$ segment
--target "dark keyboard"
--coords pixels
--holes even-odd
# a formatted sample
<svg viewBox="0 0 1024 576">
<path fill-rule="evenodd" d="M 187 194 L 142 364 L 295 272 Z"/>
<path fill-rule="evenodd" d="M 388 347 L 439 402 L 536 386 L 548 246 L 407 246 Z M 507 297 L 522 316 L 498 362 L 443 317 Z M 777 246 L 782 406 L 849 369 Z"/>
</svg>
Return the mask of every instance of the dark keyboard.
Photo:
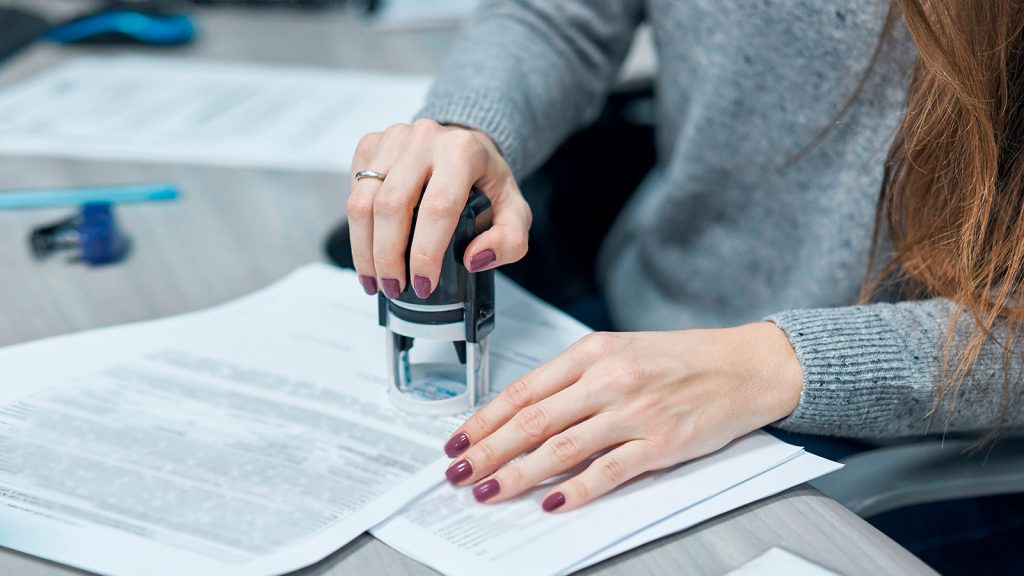
<svg viewBox="0 0 1024 576">
<path fill-rule="evenodd" d="M 0 8 L 0 63 L 4 60 L 37 39 L 51 27 L 48 22 L 40 16 L 26 11 L 8 8 Z"/>
</svg>

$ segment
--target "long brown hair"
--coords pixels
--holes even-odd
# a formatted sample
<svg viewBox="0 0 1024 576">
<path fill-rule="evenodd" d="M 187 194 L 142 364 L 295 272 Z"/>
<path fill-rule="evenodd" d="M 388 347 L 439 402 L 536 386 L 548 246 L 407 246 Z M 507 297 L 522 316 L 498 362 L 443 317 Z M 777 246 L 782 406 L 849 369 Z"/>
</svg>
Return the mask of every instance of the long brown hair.
<svg viewBox="0 0 1024 576">
<path fill-rule="evenodd" d="M 918 53 L 911 76 L 906 111 L 888 154 L 878 206 L 872 255 L 860 300 L 868 301 L 884 282 L 899 281 L 917 298 L 944 297 L 956 304 L 944 350 L 944 369 L 932 416 L 942 411 L 944 401 L 954 405 L 987 339 L 994 342 L 1004 350 L 1004 410 L 993 423 L 991 437 L 997 434 L 1009 410 L 1011 365 L 1014 346 L 1024 327 L 1024 178 L 1024 2 L 1017 0 L 893 0 L 885 30 L 901 15 Z M 891 239 L 891 254 L 879 254 L 883 232 Z"/>
</svg>

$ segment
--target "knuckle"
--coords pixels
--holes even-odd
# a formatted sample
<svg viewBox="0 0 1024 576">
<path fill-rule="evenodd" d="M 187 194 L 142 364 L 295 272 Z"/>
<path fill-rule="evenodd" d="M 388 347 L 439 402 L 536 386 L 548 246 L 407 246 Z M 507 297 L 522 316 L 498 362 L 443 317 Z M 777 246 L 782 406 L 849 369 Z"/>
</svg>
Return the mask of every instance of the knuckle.
<svg viewBox="0 0 1024 576">
<path fill-rule="evenodd" d="M 389 126 L 384 132 L 384 134 L 390 137 L 393 136 L 398 136 L 406 133 L 411 127 L 407 124 L 403 123 L 397 123 Z"/>
<path fill-rule="evenodd" d="M 603 458 L 596 462 L 597 468 L 597 472 L 607 481 L 616 486 L 625 479 L 625 470 L 622 465 L 618 460 L 611 458 Z"/>
<path fill-rule="evenodd" d="M 412 130 L 423 133 L 436 133 L 441 127 L 440 123 L 428 118 L 419 118 L 412 125 Z"/>
<path fill-rule="evenodd" d="M 521 379 L 517 379 L 503 390 L 503 396 L 508 405 L 517 410 L 519 410 L 531 404 L 530 392 L 529 387 L 525 380 Z"/>
<path fill-rule="evenodd" d="M 453 152 L 463 157 L 478 158 L 485 153 L 483 146 L 477 136 L 466 130 L 459 130 L 449 133 L 447 146 L 451 152 Z"/>
<path fill-rule="evenodd" d="M 685 445 L 689 439 L 684 437 L 677 437 L 674 431 L 660 427 L 651 431 L 647 436 L 646 442 L 649 447 L 648 453 L 652 455 L 661 453 L 671 449 L 674 444 L 678 441 L 681 445 Z"/>
<path fill-rule="evenodd" d="M 513 240 L 513 244 L 512 248 L 514 253 L 522 255 L 526 254 L 528 250 L 528 236 L 525 232 L 516 236 Z"/>
<path fill-rule="evenodd" d="M 521 432 L 531 439 L 536 439 L 545 435 L 549 419 L 544 409 L 540 406 L 530 406 L 519 413 L 516 417 L 517 424 Z"/>
<path fill-rule="evenodd" d="M 586 356 L 594 358 L 604 357 L 615 349 L 614 336 L 607 332 L 595 332 L 587 335 L 577 342 L 581 352 Z"/>
<path fill-rule="evenodd" d="M 566 491 L 575 496 L 573 500 L 577 502 L 585 502 L 589 500 L 590 495 L 590 491 L 584 482 L 578 478 L 577 478 L 570 481 L 566 486 Z"/>
<path fill-rule="evenodd" d="M 422 272 L 427 271 L 435 266 L 441 255 L 425 249 L 421 246 L 415 246 L 410 250 L 409 259 L 410 269 L 417 272 Z"/>
<path fill-rule="evenodd" d="M 563 434 L 553 439 L 550 448 L 552 454 L 556 460 L 564 464 L 570 464 L 574 463 L 579 459 L 581 452 L 581 444 L 578 439 L 568 434 Z"/>
<path fill-rule="evenodd" d="M 349 196 L 347 203 L 347 212 L 350 218 L 360 219 L 360 220 L 372 217 L 374 210 L 374 203 L 371 197 L 361 194 L 353 194 Z"/>
<path fill-rule="evenodd" d="M 506 466 L 500 473 L 499 484 L 508 491 L 516 491 L 520 489 L 524 486 L 525 481 L 523 473 L 519 466 L 515 465 Z"/>
<path fill-rule="evenodd" d="M 404 259 L 401 255 L 397 255 L 390 253 L 386 253 L 382 250 L 379 250 L 375 247 L 373 251 L 373 257 L 376 269 L 380 272 L 392 272 L 398 270 L 404 269 Z"/>
<path fill-rule="evenodd" d="M 425 198 L 421 201 L 418 213 L 419 217 L 431 220 L 437 221 L 449 219 L 458 211 L 457 204 L 453 198 L 443 195 L 433 194 L 431 197 Z"/>
<path fill-rule="evenodd" d="M 528 229 L 532 226 L 533 218 L 533 212 L 528 202 L 527 203 L 524 198 L 523 203 L 523 208 L 525 217 L 524 219 L 526 223 Z"/>
<path fill-rule="evenodd" d="M 380 137 L 380 133 L 372 132 L 363 136 L 359 141 L 356 148 L 354 156 L 359 159 L 368 160 L 375 148 Z"/>
<path fill-rule="evenodd" d="M 473 415 L 463 424 L 463 428 L 470 437 L 471 439 L 475 437 L 483 437 L 483 431 L 488 430 L 488 423 L 485 416 L 478 412 Z"/>
<path fill-rule="evenodd" d="M 471 459 L 472 462 L 477 465 L 479 469 L 490 469 L 497 466 L 497 457 L 492 447 L 487 443 L 482 443 L 477 446 L 476 454 Z"/>
</svg>

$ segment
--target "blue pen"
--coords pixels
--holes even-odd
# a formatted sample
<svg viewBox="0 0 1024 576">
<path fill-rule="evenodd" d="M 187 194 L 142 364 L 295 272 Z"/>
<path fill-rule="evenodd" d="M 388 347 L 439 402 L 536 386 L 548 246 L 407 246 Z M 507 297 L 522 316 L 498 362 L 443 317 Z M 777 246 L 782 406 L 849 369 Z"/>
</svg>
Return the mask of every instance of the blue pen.
<svg viewBox="0 0 1024 576">
<path fill-rule="evenodd" d="M 179 192 L 175 185 L 164 183 L 154 183 L 120 186 L 88 187 L 69 189 L 49 189 L 14 191 L 0 191 L 0 209 L 19 209 L 64 206 L 75 206 L 96 203 L 107 203 L 116 204 L 159 201 L 171 201 L 177 199 Z"/>
</svg>

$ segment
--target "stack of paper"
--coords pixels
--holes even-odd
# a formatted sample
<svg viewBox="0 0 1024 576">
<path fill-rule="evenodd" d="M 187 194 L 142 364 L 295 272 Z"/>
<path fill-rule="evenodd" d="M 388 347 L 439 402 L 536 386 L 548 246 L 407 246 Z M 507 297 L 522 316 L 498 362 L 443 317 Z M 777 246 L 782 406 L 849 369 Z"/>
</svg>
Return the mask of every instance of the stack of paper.
<svg viewBox="0 0 1024 576">
<path fill-rule="evenodd" d="M 566 514 L 540 513 L 537 492 L 503 504 L 484 506 L 443 482 L 443 443 L 463 418 L 414 417 L 394 410 L 385 399 L 384 337 L 376 321 L 376 300 L 363 295 L 354 274 L 311 264 L 264 291 L 210 310 L 174 318 L 51 339 L 0 350 L 0 443 L 0 544 L 56 561 L 108 574 L 273 574 L 294 570 L 320 560 L 368 528 L 395 548 L 447 573 L 557 573 L 570 571 L 825 473 L 837 466 L 757 432 L 713 455 L 639 479 L 596 503 Z M 558 353 L 588 330 L 504 280 L 498 284 L 498 327 L 492 337 L 492 376 L 499 388 Z"/>
<path fill-rule="evenodd" d="M 396 123 L 409 122 L 424 103 L 431 79 L 427 77 L 309 67 L 207 62 L 155 57 L 129 56 L 114 58 L 79 58 L 0 91 L 0 151 L 7 154 L 44 155 L 105 159 L 347 172 L 360 136 Z"/>
</svg>

